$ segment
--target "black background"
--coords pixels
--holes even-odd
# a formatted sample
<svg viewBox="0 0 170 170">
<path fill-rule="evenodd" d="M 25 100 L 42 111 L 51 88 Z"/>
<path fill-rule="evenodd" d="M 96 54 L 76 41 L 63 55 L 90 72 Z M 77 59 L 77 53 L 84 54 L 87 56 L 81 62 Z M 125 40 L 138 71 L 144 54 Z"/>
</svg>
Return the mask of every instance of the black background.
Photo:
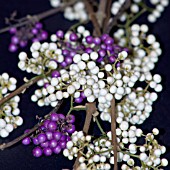
<svg viewBox="0 0 170 170">
<path fill-rule="evenodd" d="M 170 5 L 165 11 L 160 19 L 154 24 L 150 26 L 150 32 L 155 34 L 160 42 L 163 50 L 163 53 L 159 60 L 153 73 L 160 73 L 163 77 L 163 84 L 164 88 L 162 93 L 159 95 L 159 99 L 155 102 L 153 107 L 153 111 L 150 117 L 145 122 L 141 127 L 147 132 L 151 131 L 155 127 L 160 129 L 159 139 L 158 137 L 159 142 L 167 147 L 167 151 L 165 157 L 170 160 L 170 148 L 170 86 L 170 41 Z M 62 154 L 49 157 L 33 158 L 32 153 L 33 145 L 26 147 L 19 143 L 12 147 L 3 151 L 0 151 L 0 170 L 44 170 L 60 170 L 63 168 L 67 168 L 71 169 L 73 161 L 68 161 Z M 4 18 L 9 17 L 12 12 L 16 10 L 18 11 L 18 17 L 23 17 L 28 14 L 37 14 L 51 8 L 50 4 L 48 0 L 0 0 L 0 28 L 5 27 Z M 41 108 L 37 107 L 36 103 L 30 102 L 30 95 L 33 94 L 35 87 L 33 87 L 26 91 L 28 93 L 21 96 L 21 106 L 20 104 L 21 114 L 20 114 L 24 119 L 24 125 L 18 128 L 5 140 L 0 138 L 0 143 L 9 141 L 22 134 L 26 128 L 31 128 L 37 122 L 36 115 L 42 116 L 50 111 L 50 108 L 45 107 Z M 8 50 L 8 46 L 10 41 L 10 37 L 9 33 L 0 34 L 0 74 L 7 72 L 18 79 L 18 86 L 23 83 L 23 77 L 31 78 L 31 75 L 25 73 L 20 71 L 17 66 L 18 60 L 18 53 L 10 53 Z M 60 29 L 66 30 L 70 27 L 71 23 L 63 18 L 63 15 L 60 13 L 55 15 L 44 20 L 43 21 L 44 26 L 49 33 L 53 33 Z M 139 23 L 146 23 L 147 21 L 144 17 Z M 168 166 L 165 170 L 170 170 L 170 166 Z M 65 105 L 61 110 L 66 110 Z M 83 120 L 78 123 L 81 124 Z"/>
</svg>

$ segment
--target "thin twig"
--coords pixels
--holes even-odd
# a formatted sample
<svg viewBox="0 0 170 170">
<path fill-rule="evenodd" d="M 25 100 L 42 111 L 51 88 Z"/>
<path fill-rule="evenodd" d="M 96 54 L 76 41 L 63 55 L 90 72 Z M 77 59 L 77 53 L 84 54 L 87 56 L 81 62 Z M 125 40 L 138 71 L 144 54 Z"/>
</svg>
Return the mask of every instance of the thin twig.
<svg viewBox="0 0 170 170">
<path fill-rule="evenodd" d="M 122 6 L 118 13 L 113 17 L 115 18 L 110 19 L 109 23 L 105 30 L 106 30 L 106 33 L 110 33 L 111 29 L 117 24 L 118 20 L 124 12 L 126 10 L 130 7 L 131 3 L 131 0 L 126 0 L 124 4 Z"/>
<path fill-rule="evenodd" d="M 114 150 L 113 148 L 114 152 L 114 170 L 118 170 L 117 159 L 117 144 L 116 129 L 116 116 L 115 103 L 115 99 L 113 98 L 111 102 L 111 125 L 112 139 L 112 143 Z"/>
<path fill-rule="evenodd" d="M 97 36 L 100 36 L 101 34 L 100 26 L 96 17 L 96 15 L 94 11 L 92 6 L 91 5 L 88 0 L 84 0 L 84 3 L 86 7 L 87 11 L 89 15 L 89 17 L 92 22 L 94 27 L 95 33 Z"/>
<path fill-rule="evenodd" d="M 49 10 L 36 15 L 26 15 L 28 16 L 21 18 L 23 19 L 27 19 L 23 22 L 20 22 L 16 24 L 6 27 L 2 29 L 0 29 L 0 33 L 2 33 L 10 30 L 12 28 L 10 27 L 15 27 L 15 28 L 23 26 L 29 23 L 36 22 L 40 21 L 41 20 L 57 13 L 64 10 L 67 7 L 74 4 L 77 0 L 71 0 L 71 1 L 66 3 L 62 3 L 60 6 L 53 9 L 51 9 Z"/>
<path fill-rule="evenodd" d="M 97 108 L 96 110 L 96 103 L 87 103 L 86 106 L 86 117 L 83 129 L 83 131 L 87 136 L 89 129 L 92 117 L 92 114 L 96 112 Z M 73 167 L 75 169 L 73 170 L 77 170 L 79 165 L 79 157 L 81 156 L 81 152 L 80 154 L 79 152 Z"/>
<path fill-rule="evenodd" d="M 11 93 L 9 94 L 5 97 L 0 100 L 0 106 L 15 96 L 23 92 L 32 85 L 34 84 L 46 76 L 47 76 L 52 72 L 48 72 L 48 73 L 44 75 L 44 74 L 37 76 L 31 79 L 27 82 Z"/>
<path fill-rule="evenodd" d="M 25 133 L 22 135 L 7 143 L 4 143 L 0 145 L 0 150 L 3 150 L 7 148 L 12 146 L 20 141 L 34 132 L 42 125 L 45 119 L 47 119 L 50 115 L 51 113 L 56 112 L 57 112 L 60 107 L 62 103 L 62 99 L 61 101 L 59 101 L 57 105 L 51 112 L 44 116 L 44 119 L 41 123 L 38 123 L 31 129 L 26 133 Z"/>
</svg>

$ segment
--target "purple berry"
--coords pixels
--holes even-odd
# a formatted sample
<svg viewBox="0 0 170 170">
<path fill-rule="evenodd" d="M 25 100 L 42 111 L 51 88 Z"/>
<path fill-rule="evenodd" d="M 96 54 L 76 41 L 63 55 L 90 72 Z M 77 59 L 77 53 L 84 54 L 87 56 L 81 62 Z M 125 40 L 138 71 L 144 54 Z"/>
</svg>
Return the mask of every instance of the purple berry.
<svg viewBox="0 0 170 170">
<path fill-rule="evenodd" d="M 41 34 L 41 36 L 42 40 L 46 40 L 48 37 L 48 33 L 46 31 L 42 31 Z"/>
<path fill-rule="evenodd" d="M 107 37 L 104 41 L 106 45 L 112 45 L 114 42 L 113 38 L 109 37 Z"/>
<path fill-rule="evenodd" d="M 79 96 L 81 97 L 76 98 L 75 101 L 77 103 L 82 103 L 83 101 L 83 97 Z"/>
<path fill-rule="evenodd" d="M 15 34 L 17 31 L 17 29 L 13 27 L 12 28 L 11 27 L 9 31 L 11 34 Z"/>
<path fill-rule="evenodd" d="M 64 61 L 60 64 L 62 67 L 66 67 L 67 65 L 68 64 Z"/>
<path fill-rule="evenodd" d="M 42 143 L 39 145 L 43 148 L 47 148 L 49 146 L 49 142 L 47 141 Z"/>
<path fill-rule="evenodd" d="M 115 56 L 110 56 L 109 59 L 110 62 L 113 63 L 115 62 L 116 58 Z"/>
<path fill-rule="evenodd" d="M 101 37 L 101 38 L 103 41 L 110 36 L 107 34 L 103 34 Z"/>
<path fill-rule="evenodd" d="M 84 94 L 84 92 L 80 92 L 82 93 L 80 94 L 83 99 L 87 98 L 86 97 Z"/>
<path fill-rule="evenodd" d="M 57 145 L 57 141 L 53 139 L 49 141 L 49 147 L 52 148 L 56 147 Z"/>
<path fill-rule="evenodd" d="M 66 147 L 66 139 L 65 141 L 61 141 L 59 142 L 59 146 L 63 149 L 67 148 Z"/>
<path fill-rule="evenodd" d="M 69 136 L 67 136 L 66 140 L 67 142 L 71 140 L 71 137 Z"/>
<path fill-rule="evenodd" d="M 107 50 L 111 52 L 113 51 L 113 46 L 109 45 L 107 45 Z"/>
<path fill-rule="evenodd" d="M 19 42 L 19 38 L 16 36 L 12 36 L 11 38 L 11 42 L 14 44 L 18 44 Z"/>
<path fill-rule="evenodd" d="M 69 55 L 69 51 L 67 49 L 63 49 L 62 52 L 62 53 L 64 56 L 68 56 Z"/>
<path fill-rule="evenodd" d="M 58 146 L 57 146 L 53 148 L 53 152 L 56 154 L 59 154 L 61 152 L 61 148 L 59 144 Z"/>
<path fill-rule="evenodd" d="M 43 125 L 42 124 L 39 128 L 40 130 L 45 131 L 46 129 L 47 128 Z"/>
<path fill-rule="evenodd" d="M 47 156 L 51 156 L 52 154 L 52 149 L 48 147 L 46 148 L 44 148 L 43 151 L 44 155 Z"/>
<path fill-rule="evenodd" d="M 88 44 L 92 44 L 93 42 L 93 37 L 92 36 L 88 36 L 86 37 L 86 41 Z"/>
<path fill-rule="evenodd" d="M 51 113 L 50 118 L 51 121 L 58 121 L 59 119 L 59 117 L 57 113 Z"/>
<path fill-rule="evenodd" d="M 60 77 L 60 75 L 59 71 L 55 71 L 57 70 L 53 71 L 51 75 L 53 76 L 51 77 L 57 77 L 55 78 Z"/>
<path fill-rule="evenodd" d="M 106 53 L 106 51 L 104 50 L 99 50 L 98 52 L 101 57 L 105 57 Z"/>
<path fill-rule="evenodd" d="M 42 156 L 42 152 L 43 153 L 41 148 L 39 147 L 37 147 L 33 149 L 33 155 L 34 157 L 38 157 Z"/>
<path fill-rule="evenodd" d="M 66 117 L 66 121 L 69 123 L 74 123 L 75 121 L 75 116 L 73 115 L 69 115 Z"/>
<path fill-rule="evenodd" d="M 53 138 L 53 133 L 50 131 L 45 132 L 46 135 L 48 140 L 54 139 Z"/>
<path fill-rule="evenodd" d="M 103 61 L 103 57 L 99 57 L 97 60 L 98 63 L 99 61 L 99 63 Z"/>
<path fill-rule="evenodd" d="M 67 57 L 66 56 L 65 61 L 67 64 L 71 64 L 73 60 L 71 57 Z"/>
<path fill-rule="evenodd" d="M 71 134 L 75 132 L 75 125 L 69 124 L 67 130 L 68 133 Z"/>
<path fill-rule="evenodd" d="M 19 42 L 20 46 L 21 47 L 26 47 L 27 45 L 27 41 L 21 41 Z"/>
<path fill-rule="evenodd" d="M 57 129 L 57 125 L 56 122 L 52 121 L 51 120 L 48 124 L 48 129 L 51 131 L 53 131 Z"/>
<path fill-rule="evenodd" d="M 30 137 L 26 137 L 22 140 L 22 144 L 25 145 L 29 145 L 31 141 Z"/>
<path fill-rule="evenodd" d="M 61 136 L 62 136 L 61 132 L 55 131 L 57 132 L 53 132 L 53 137 L 56 141 L 60 140 Z"/>
<path fill-rule="evenodd" d="M 38 135 L 37 138 L 40 144 L 41 143 L 42 143 L 46 141 L 47 139 L 47 138 L 46 134 L 42 133 Z"/>
<path fill-rule="evenodd" d="M 35 136 L 32 140 L 33 144 L 35 145 L 39 145 L 39 142 L 37 138 Z"/>
<path fill-rule="evenodd" d="M 67 136 L 63 134 L 60 139 L 60 141 L 66 141 Z"/>
<path fill-rule="evenodd" d="M 48 124 L 50 123 L 50 119 L 49 121 L 48 119 L 44 121 L 43 124 L 45 128 L 48 128 Z"/>
<path fill-rule="evenodd" d="M 34 28 L 31 30 L 32 34 L 36 35 L 38 32 L 39 31 L 35 28 Z"/>
<path fill-rule="evenodd" d="M 57 37 L 60 38 L 64 38 L 64 32 L 62 30 L 58 30 L 56 33 Z"/>
<path fill-rule="evenodd" d="M 116 65 L 116 67 L 120 67 L 121 63 L 119 61 Z"/>
<path fill-rule="evenodd" d="M 43 25 L 42 27 L 42 23 L 39 22 L 35 24 L 35 28 L 40 29 L 42 29 Z"/>
<path fill-rule="evenodd" d="M 9 47 L 9 51 L 12 52 L 16 52 L 18 48 L 15 44 L 10 44 Z"/>
<path fill-rule="evenodd" d="M 95 37 L 93 41 L 95 45 L 100 45 L 101 43 L 101 39 L 99 37 Z"/>
<path fill-rule="evenodd" d="M 71 41 L 75 41 L 79 38 L 78 37 L 76 33 L 71 33 L 70 35 L 70 39 Z"/>
<path fill-rule="evenodd" d="M 93 50 L 93 49 L 89 47 L 85 49 L 85 52 L 89 54 L 94 51 Z"/>
<path fill-rule="evenodd" d="M 107 46 L 104 44 L 103 43 L 100 47 L 102 48 L 100 49 L 106 50 Z"/>
<path fill-rule="evenodd" d="M 76 52 L 72 51 L 70 53 L 70 57 L 74 57 L 76 54 Z"/>
<path fill-rule="evenodd" d="M 61 120 L 65 120 L 65 116 L 62 114 L 58 114 L 59 116 L 60 121 Z"/>
</svg>

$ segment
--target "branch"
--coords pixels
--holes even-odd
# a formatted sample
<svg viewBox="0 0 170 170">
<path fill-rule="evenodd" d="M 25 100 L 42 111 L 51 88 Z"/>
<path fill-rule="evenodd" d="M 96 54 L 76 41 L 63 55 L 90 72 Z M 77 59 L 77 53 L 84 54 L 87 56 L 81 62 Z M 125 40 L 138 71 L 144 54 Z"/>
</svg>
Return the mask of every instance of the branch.
<svg viewBox="0 0 170 170">
<path fill-rule="evenodd" d="M 131 0 L 126 0 L 125 2 L 118 13 L 116 14 L 118 15 L 113 16 L 115 17 L 111 19 L 105 30 L 107 32 L 105 33 L 110 33 L 111 29 L 117 24 L 118 20 L 124 12 L 126 10 L 130 7 L 131 3 Z"/>
<path fill-rule="evenodd" d="M 117 144 L 116 129 L 116 116 L 115 103 L 115 99 L 113 98 L 111 102 L 111 125 L 112 139 L 112 144 L 114 148 L 114 170 L 118 170 L 117 161 Z"/>
<path fill-rule="evenodd" d="M 3 150 L 7 148 L 12 146 L 20 141 L 34 132 L 42 125 L 45 119 L 47 119 L 50 115 L 51 113 L 56 112 L 57 112 L 60 107 L 62 103 L 62 101 L 59 101 L 57 106 L 49 113 L 45 116 L 44 115 L 44 119 L 41 123 L 38 123 L 31 129 L 26 133 L 25 133 L 22 135 L 11 141 L 7 143 L 4 143 L 0 145 L 0 150 Z"/>
<path fill-rule="evenodd" d="M 103 27 L 103 32 L 106 32 L 107 26 L 108 25 L 111 14 L 111 10 L 112 0 L 107 0 L 106 10 L 105 9 L 106 17 L 104 20 L 103 24 L 104 28 Z M 106 0 L 105 0 L 105 1 L 106 1 Z"/>
<path fill-rule="evenodd" d="M 33 78 L 21 86 L 17 89 L 11 93 L 9 94 L 5 97 L 0 100 L 0 106 L 15 96 L 23 92 L 32 85 L 34 84 L 43 78 L 45 77 L 43 76 L 47 76 L 52 72 L 49 73 L 48 71 L 48 73 L 44 75 L 45 74 L 37 76 Z"/>
<path fill-rule="evenodd" d="M 12 26 L 13 27 L 16 27 L 14 28 L 20 27 L 29 23 L 38 22 L 38 21 L 50 16 L 55 14 L 59 12 L 64 10 L 67 7 L 74 4 L 77 0 L 71 0 L 71 1 L 66 3 L 62 3 L 60 6 L 53 9 L 51 9 L 42 13 L 35 15 L 27 15 L 27 16 L 22 18 L 22 20 L 26 20 L 23 22 L 21 22 L 7 27 L 0 30 L 0 33 L 2 33 L 10 30 Z"/>
<path fill-rule="evenodd" d="M 96 17 L 96 15 L 94 11 L 92 6 L 91 5 L 88 0 L 84 0 L 84 3 L 86 7 L 88 14 L 89 12 L 89 17 L 93 24 L 95 32 L 96 35 L 100 36 L 101 34 L 100 26 Z"/>
<path fill-rule="evenodd" d="M 86 106 L 86 117 L 83 129 L 83 131 L 87 136 L 89 129 L 92 117 L 92 114 L 96 112 L 97 108 L 96 110 L 96 104 L 94 103 L 87 103 Z M 78 153 L 78 155 L 74 164 L 73 168 L 76 170 L 78 169 L 79 163 L 79 158 L 81 155 L 81 153 Z"/>
<path fill-rule="evenodd" d="M 107 4 L 107 0 L 100 0 L 100 1 L 97 13 L 97 18 L 100 25 L 101 28 L 103 26 L 103 22 L 106 17 L 106 10 Z"/>
</svg>

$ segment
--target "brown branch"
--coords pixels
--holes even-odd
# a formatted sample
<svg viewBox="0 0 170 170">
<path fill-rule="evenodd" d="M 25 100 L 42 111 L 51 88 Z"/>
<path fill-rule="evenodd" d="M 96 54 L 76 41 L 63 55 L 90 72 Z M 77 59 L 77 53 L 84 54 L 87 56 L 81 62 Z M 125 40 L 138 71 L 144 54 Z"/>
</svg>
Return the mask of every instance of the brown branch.
<svg viewBox="0 0 170 170">
<path fill-rule="evenodd" d="M 111 29 L 116 25 L 117 25 L 118 20 L 124 12 L 126 10 L 130 7 L 131 3 L 131 0 L 126 0 L 124 4 L 123 4 L 121 8 L 117 14 L 117 15 L 114 16 L 114 18 L 111 18 L 108 25 L 107 24 L 106 30 L 105 28 L 106 33 L 110 33 Z"/>
<path fill-rule="evenodd" d="M 113 98 L 111 102 L 111 126 L 112 138 L 112 142 L 114 153 L 114 170 L 118 170 L 117 159 L 117 144 L 116 129 L 116 116 L 115 103 L 115 99 Z"/>
<path fill-rule="evenodd" d="M 86 106 L 86 117 L 83 129 L 83 131 L 87 136 L 89 129 L 92 117 L 92 114 L 96 112 L 97 108 L 96 110 L 96 103 L 87 103 Z M 77 170 L 79 165 L 79 157 L 81 156 L 81 152 L 80 154 L 79 152 L 73 167 L 75 169 L 73 170 Z"/>
<path fill-rule="evenodd" d="M 107 24 L 108 25 L 111 14 L 111 10 L 112 0 L 107 0 L 106 10 L 105 9 L 106 17 L 104 20 L 103 25 L 104 26 L 103 31 L 105 33 L 107 28 Z M 105 0 L 105 1 L 106 1 L 106 0 Z"/>
<path fill-rule="evenodd" d="M 64 10 L 67 7 L 74 4 L 77 0 L 71 0 L 70 2 L 64 3 L 60 5 L 60 6 L 53 9 L 51 9 L 49 10 L 36 15 L 26 15 L 28 16 L 21 18 L 26 21 L 22 22 L 21 22 L 7 27 L 2 29 L 0 29 L 0 33 L 2 33 L 10 30 L 12 28 L 10 27 L 15 27 L 15 28 L 23 26 L 29 23 L 38 22 L 38 21 L 48 17 L 57 13 Z"/>
<path fill-rule="evenodd" d="M 97 18 L 101 28 L 103 27 L 103 22 L 106 17 L 106 10 L 107 4 L 107 0 L 100 0 L 100 1 L 97 13 Z"/>
<path fill-rule="evenodd" d="M 43 76 L 47 76 L 52 72 L 49 72 L 45 75 L 40 75 L 33 78 L 21 86 L 17 89 L 11 93 L 9 94 L 5 97 L 0 100 L 0 106 L 9 100 L 13 97 L 23 92 L 32 85 L 34 84 L 43 78 L 45 77 Z"/>
<path fill-rule="evenodd" d="M 96 17 L 96 15 L 94 11 L 92 6 L 91 5 L 88 0 L 84 0 L 84 3 L 86 7 L 87 11 L 89 15 L 89 17 L 92 22 L 94 27 L 95 33 L 97 36 L 100 36 L 101 34 L 100 26 Z"/>
<path fill-rule="evenodd" d="M 22 135 L 11 141 L 7 143 L 0 144 L 0 150 L 3 150 L 7 148 L 12 146 L 20 141 L 34 132 L 42 125 L 45 119 L 47 119 L 50 115 L 51 113 L 56 112 L 57 112 L 60 107 L 62 103 L 62 101 L 59 101 L 57 106 L 49 113 L 45 116 L 44 115 L 44 119 L 41 123 L 38 123 L 31 129 L 26 133 L 25 133 Z"/>
</svg>

